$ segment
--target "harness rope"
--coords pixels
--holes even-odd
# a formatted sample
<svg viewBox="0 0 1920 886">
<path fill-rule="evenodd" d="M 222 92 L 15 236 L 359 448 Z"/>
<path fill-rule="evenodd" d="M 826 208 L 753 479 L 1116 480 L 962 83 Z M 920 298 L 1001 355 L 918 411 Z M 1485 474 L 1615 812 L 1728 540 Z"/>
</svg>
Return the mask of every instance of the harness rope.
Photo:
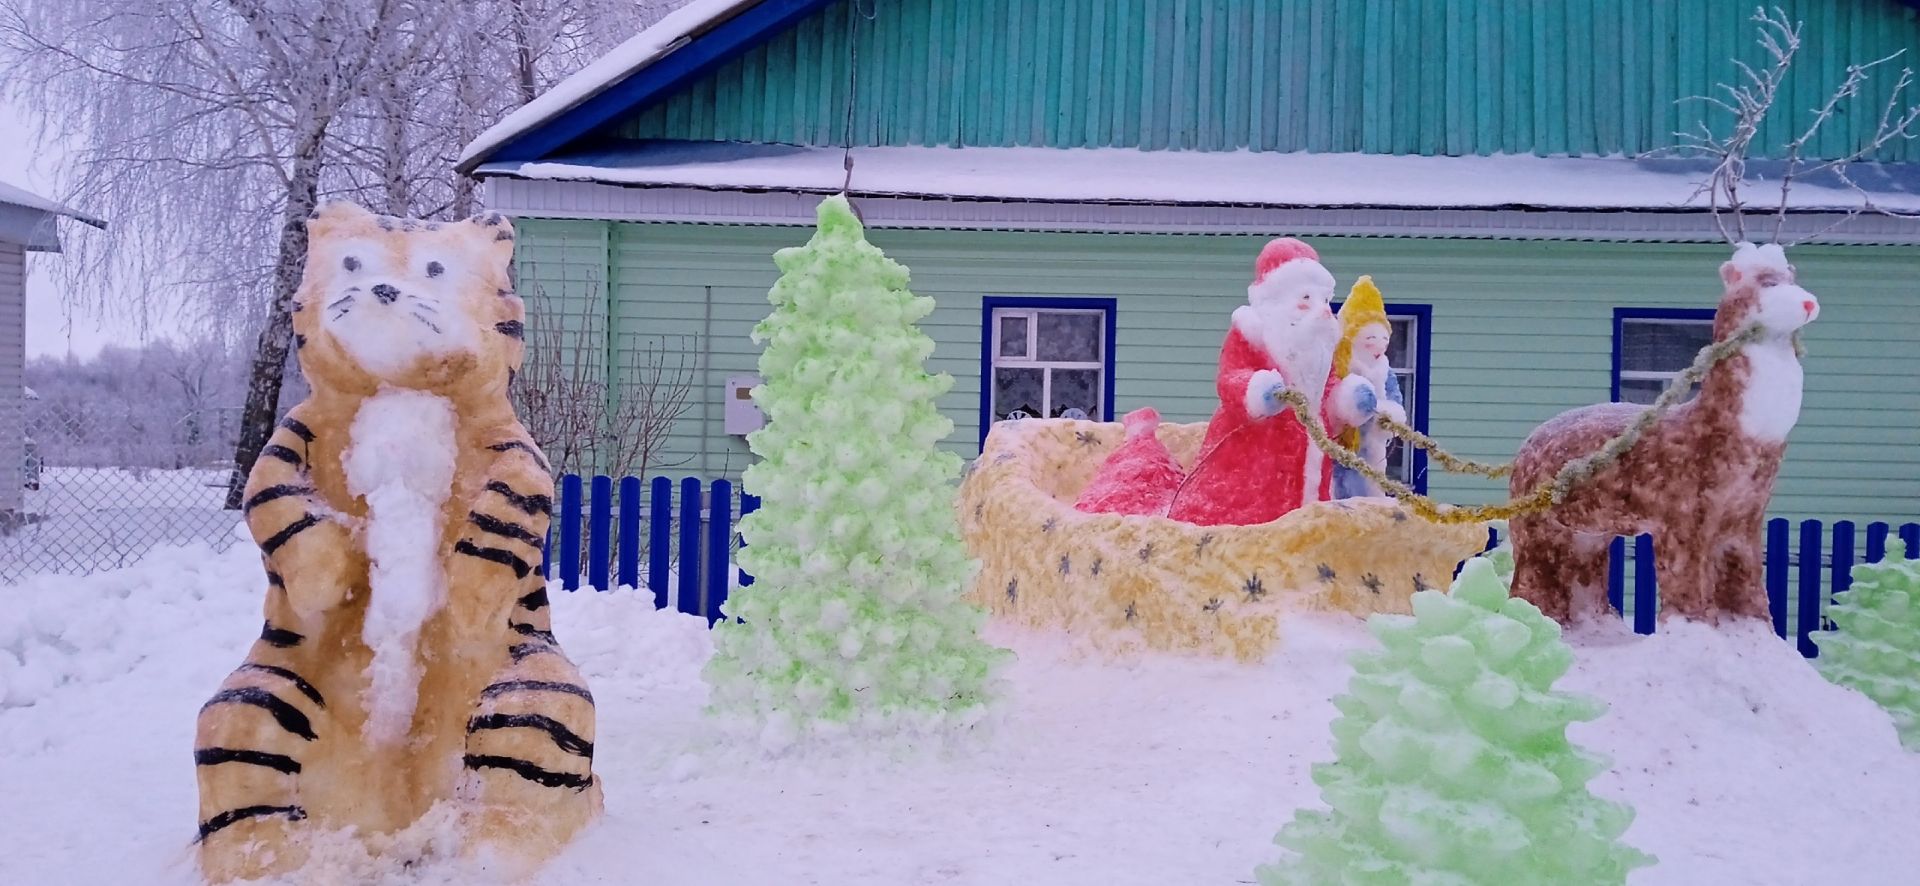
<svg viewBox="0 0 1920 886">
<path fill-rule="evenodd" d="M 1591 453 L 1564 465 L 1552 478 L 1538 484 L 1526 494 L 1496 504 L 1458 505 L 1433 500 L 1370 464 L 1356 452 L 1334 440 L 1298 390 L 1288 389 L 1279 395 L 1317 447 L 1339 465 L 1354 470 L 1409 506 L 1417 515 L 1432 522 L 1447 524 L 1501 520 L 1541 512 L 1563 502 L 1575 489 L 1618 461 L 1662 416 L 1681 403 L 1707 372 L 1764 333 L 1757 323 L 1724 340 L 1710 344 L 1697 353 L 1692 365 L 1622 432 Z M 1383 428 L 1430 454 L 1448 470 L 1498 479 L 1512 474 L 1514 463 L 1491 465 L 1453 456 L 1431 438 L 1402 423 L 1377 415 L 1374 420 Z M 1249 423 L 1230 432 L 1198 459 L 1169 502 L 1168 511 L 1211 455 Z M 1796 356 L 1805 356 L 1797 332 L 1792 340 Z"/>
</svg>

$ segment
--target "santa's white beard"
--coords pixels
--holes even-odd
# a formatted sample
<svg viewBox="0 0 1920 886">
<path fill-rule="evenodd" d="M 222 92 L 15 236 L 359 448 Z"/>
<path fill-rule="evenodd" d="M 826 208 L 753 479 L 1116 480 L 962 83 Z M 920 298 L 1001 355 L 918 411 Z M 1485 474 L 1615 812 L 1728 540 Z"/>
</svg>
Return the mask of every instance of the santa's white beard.
<svg viewBox="0 0 1920 886">
<path fill-rule="evenodd" d="M 1289 306 L 1277 311 L 1255 305 L 1254 310 L 1260 326 L 1259 344 L 1273 360 L 1290 388 L 1302 392 L 1314 413 L 1319 411 L 1326 383 L 1332 368 L 1333 357 L 1340 335 L 1339 321 L 1329 314 L 1312 313 L 1303 317 Z"/>
</svg>

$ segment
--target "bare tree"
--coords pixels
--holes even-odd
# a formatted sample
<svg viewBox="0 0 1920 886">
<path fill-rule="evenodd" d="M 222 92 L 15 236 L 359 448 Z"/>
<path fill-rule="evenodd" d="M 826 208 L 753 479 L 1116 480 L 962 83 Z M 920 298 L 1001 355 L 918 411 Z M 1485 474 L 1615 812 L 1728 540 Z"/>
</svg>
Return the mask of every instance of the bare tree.
<svg viewBox="0 0 1920 886">
<path fill-rule="evenodd" d="M 623 349 L 621 340 L 608 337 L 605 317 L 595 314 L 543 317 L 527 326 L 527 357 L 512 394 L 524 423 L 557 472 L 604 473 L 615 476 L 638 476 L 688 460 L 666 461 L 673 426 L 689 411 L 694 388 L 693 343 L 685 336 L 644 336 Z M 546 303 L 544 294 L 536 294 L 529 303 Z"/>
<path fill-rule="evenodd" d="M 1771 62 L 1762 70 L 1735 59 L 1741 77 L 1737 84 L 1720 84 L 1718 94 L 1692 97 L 1732 115 L 1732 128 L 1722 136 L 1703 120 L 1696 131 L 1677 133 L 1680 153 L 1711 158 L 1716 164 L 1693 196 L 1706 196 L 1717 226 L 1730 244 L 1747 240 L 1745 187 L 1749 153 L 1775 103 L 1802 43 L 1803 22 L 1789 20 L 1783 9 L 1756 8 L 1751 20 L 1757 25 L 1757 40 Z M 1870 194 L 1850 176 L 1850 165 L 1873 158 L 1890 142 L 1920 138 L 1920 103 L 1909 104 L 1908 90 L 1915 80 L 1912 68 L 1902 67 L 1879 112 L 1874 131 L 1840 156 L 1813 161 L 1805 157 L 1807 147 L 1836 113 L 1842 113 L 1859 98 L 1874 71 L 1902 56 L 1904 50 L 1870 62 L 1848 65 L 1846 77 L 1814 112 L 1806 127 L 1782 146 L 1785 165 L 1780 178 L 1780 195 L 1774 214 L 1773 240 L 1782 238 L 1794 183 L 1825 173 L 1856 194 L 1861 202 L 1823 232 L 1864 212 L 1900 215 L 1874 203 Z"/>
</svg>

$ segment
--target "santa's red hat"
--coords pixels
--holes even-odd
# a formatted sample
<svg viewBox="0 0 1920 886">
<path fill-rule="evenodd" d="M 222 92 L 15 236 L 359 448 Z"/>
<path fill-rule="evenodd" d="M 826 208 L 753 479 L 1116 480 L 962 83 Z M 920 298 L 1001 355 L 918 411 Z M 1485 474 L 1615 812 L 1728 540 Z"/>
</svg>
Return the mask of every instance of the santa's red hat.
<svg viewBox="0 0 1920 886">
<path fill-rule="evenodd" d="M 1256 262 L 1254 279 L 1249 288 L 1249 303 L 1257 303 L 1266 298 L 1283 298 L 1298 294 L 1302 289 L 1317 289 L 1331 292 L 1334 285 L 1334 278 L 1319 261 L 1318 253 L 1309 245 L 1295 238 L 1286 237 L 1272 240 L 1264 246 Z"/>
</svg>

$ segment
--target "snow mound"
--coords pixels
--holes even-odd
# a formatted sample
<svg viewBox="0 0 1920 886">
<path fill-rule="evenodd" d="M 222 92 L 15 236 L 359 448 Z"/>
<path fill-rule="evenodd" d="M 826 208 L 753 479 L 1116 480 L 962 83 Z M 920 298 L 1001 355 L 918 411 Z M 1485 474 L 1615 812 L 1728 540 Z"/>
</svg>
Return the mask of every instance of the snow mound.
<svg viewBox="0 0 1920 886">
<path fill-rule="evenodd" d="M 643 695 L 661 689 L 684 689 L 701 685 L 700 671 L 713 650 L 707 619 L 670 609 L 654 610 L 652 593 L 624 586 L 609 592 L 586 590 L 567 592 L 555 581 L 548 585 L 555 633 L 569 658 L 580 668 L 596 697 Z"/>
<path fill-rule="evenodd" d="M 132 567 L 83 577 L 45 574 L 0 589 L 7 605 L 0 607 L 0 709 L 32 705 L 69 686 L 84 686 L 133 672 L 151 657 L 183 654 L 206 622 L 224 623 L 249 609 L 257 614 L 266 580 L 255 550 L 238 545 L 221 554 L 201 543 L 189 547 L 158 547 Z M 224 637 L 218 648 L 238 654 L 253 637 Z"/>
</svg>

